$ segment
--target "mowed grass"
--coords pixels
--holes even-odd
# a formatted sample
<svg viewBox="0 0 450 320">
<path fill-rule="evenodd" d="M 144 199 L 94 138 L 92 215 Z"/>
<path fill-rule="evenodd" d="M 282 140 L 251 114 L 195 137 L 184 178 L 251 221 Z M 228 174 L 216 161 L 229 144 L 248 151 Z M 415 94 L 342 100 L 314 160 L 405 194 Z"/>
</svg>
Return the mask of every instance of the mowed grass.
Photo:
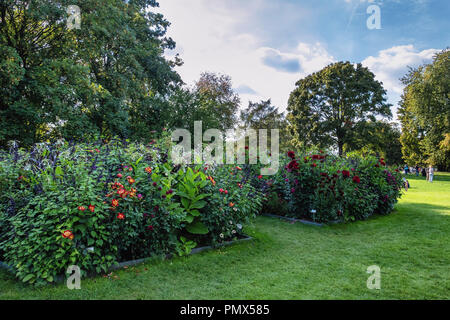
<svg viewBox="0 0 450 320">
<path fill-rule="evenodd" d="M 0 270 L 0 299 L 450 299 L 450 173 L 437 173 L 434 183 L 428 183 L 422 177 L 408 176 L 411 186 L 396 206 L 396 210 L 390 216 L 378 216 L 369 220 L 348 224 L 319 227 L 290 223 L 260 216 L 247 231 L 255 240 L 225 248 L 186 257 L 155 261 L 115 272 L 111 278 L 100 277 L 82 280 L 81 290 L 70 290 L 63 284 L 37 288 L 24 285 L 4 270 Z M 366 285 L 367 277 L 367 266 L 378 265 L 381 269 L 381 290 L 369 290 Z"/>
</svg>

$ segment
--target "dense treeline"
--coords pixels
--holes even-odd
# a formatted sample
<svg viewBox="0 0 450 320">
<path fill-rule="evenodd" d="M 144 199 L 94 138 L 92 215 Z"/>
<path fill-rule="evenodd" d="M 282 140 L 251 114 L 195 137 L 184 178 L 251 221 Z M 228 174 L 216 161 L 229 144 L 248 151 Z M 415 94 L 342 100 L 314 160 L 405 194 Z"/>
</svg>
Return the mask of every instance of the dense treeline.
<svg viewBox="0 0 450 320">
<path fill-rule="evenodd" d="M 165 36 L 169 22 L 151 9 L 159 5 L 153 0 L 129 1 L 115 0 L 55 1 L 37 0 L 29 1 L 7 0 L 0 3 L 0 67 L 1 79 L 0 122 L 0 142 L 3 146 L 7 140 L 18 140 L 27 145 L 49 138 L 58 137 L 76 139 L 97 134 L 143 137 L 149 135 L 148 127 L 156 130 L 164 125 L 165 110 L 169 94 L 182 82 L 174 67 L 180 60 L 170 61 L 163 57 L 164 50 L 174 48 L 175 44 L 172 39 Z M 69 30 L 67 26 L 68 15 L 66 11 L 69 5 L 78 5 L 82 13 L 81 28 Z"/>
<path fill-rule="evenodd" d="M 205 71 L 191 88 L 186 86 L 175 69 L 183 63 L 178 55 L 170 61 L 165 54 L 166 50 L 175 49 L 175 41 L 166 35 L 170 23 L 154 9 L 160 5 L 154 0 L 69 0 L 54 1 L 42 0 L 4 0 L 0 5 L 0 147 L 6 146 L 8 141 L 15 140 L 23 146 L 30 146 L 34 143 L 62 138 L 69 140 L 88 141 L 99 136 L 107 137 L 116 136 L 142 141 L 157 138 L 167 129 L 184 128 L 193 131 L 194 121 L 203 120 L 203 129 L 216 128 L 222 130 L 239 127 L 248 128 L 280 129 L 280 144 L 283 151 L 292 148 L 309 149 L 313 148 L 326 149 L 341 155 L 349 152 L 383 157 L 389 165 L 405 161 L 411 165 L 433 164 L 444 170 L 450 168 L 449 91 L 449 51 L 445 50 L 436 56 L 432 64 L 413 69 L 402 79 L 406 87 L 399 111 L 400 128 L 392 121 L 391 105 L 386 102 L 386 91 L 371 71 L 360 64 L 345 62 L 335 63 L 298 81 L 288 103 L 287 114 L 280 113 L 270 100 L 251 103 L 244 109 L 229 76 Z M 72 5 L 79 6 L 81 14 L 80 28 L 67 28 L 70 15 L 67 9 Z"/>
</svg>

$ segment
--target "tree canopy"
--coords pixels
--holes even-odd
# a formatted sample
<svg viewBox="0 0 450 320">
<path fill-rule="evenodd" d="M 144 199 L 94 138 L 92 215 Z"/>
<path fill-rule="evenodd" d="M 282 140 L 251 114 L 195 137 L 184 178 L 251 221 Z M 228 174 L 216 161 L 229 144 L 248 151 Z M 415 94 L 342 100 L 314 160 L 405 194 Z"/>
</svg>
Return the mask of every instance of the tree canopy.
<svg viewBox="0 0 450 320">
<path fill-rule="evenodd" d="M 294 138 L 295 144 L 300 147 L 317 146 L 321 148 L 335 148 L 341 156 L 345 150 L 349 151 L 355 149 L 355 140 L 367 131 L 367 123 L 376 121 L 377 117 L 386 118 L 392 118 L 390 106 L 386 101 L 386 92 L 381 83 L 375 79 L 374 74 L 367 68 L 359 64 L 354 65 L 348 62 L 339 62 L 330 65 L 318 72 L 312 74 L 297 82 L 295 90 L 291 93 L 288 104 L 288 118 L 290 125 L 290 130 Z"/>
<path fill-rule="evenodd" d="M 411 68 L 409 72 L 402 80 L 405 87 L 398 112 L 400 121 L 402 125 L 402 133 L 400 138 L 403 156 L 409 165 L 419 164 L 424 165 L 428 164 L 435 165 L 444 170 L 448 170 L 450 166 L 450 106 L 449 102 L 450 96 L 450 50 L 446 49 L 435 55 L 432 63 L 420 66 L 416 68 Z"/>
<path fill-rule="evenodd" d="M 153 10 L 159 4 L 153 0 L 108 0 L 62 1 L 30 0 L 5 0 L 0 3 L 0 70 L 2 86 L 0 105 L 0 144 L 13 139 L 28 144 L 52 137 L 79 138 L 95 134 L 112 134 L 142 137 L 148 136 L 150 128 L 157 129 L 161 126 L 168 94 L 182 81 L 173 68 L 181 61 L 169 61 L 163 56 L 164 50 L 174 48 L 175 42 L 165 36 L 169 22 Z M 66 11 L 69 5 L 78 5 L 81 11 L 81 29 L 67 29 L 68 15 Z"/>
</svg>

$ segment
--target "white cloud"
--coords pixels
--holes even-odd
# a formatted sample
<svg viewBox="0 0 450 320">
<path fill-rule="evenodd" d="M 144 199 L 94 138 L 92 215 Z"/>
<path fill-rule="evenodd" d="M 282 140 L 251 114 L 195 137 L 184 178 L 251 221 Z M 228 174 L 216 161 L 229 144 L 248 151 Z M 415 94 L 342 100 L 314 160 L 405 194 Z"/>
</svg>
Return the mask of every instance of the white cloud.
<svg viewBox="0 0 450 320">
<path fill-rule="evenodd" d="M 383 82 L 383 86 L 387 90 L 388 100 L 393 106 L 394 121 L 397 117 L 397 113 L 398 103 L 404 87 L 400 80 L 408 71 L 408 67 L 416 67 L 422 64 L 431 62 L 434 54 L 440 50 L 436 49 L 429 49 L 421 51 L 416 50 L 413 45 L 404 45 L 402 46 L 397 46 L 384 50 L 379 51 L 377 57 L 370 56 L 363 60 L 362 64 L 370 69 L 375 75 L 377 80 Z"/>
<path fill-rule="evenodd" d="M 185 64 L 177 70 L 187 84 L 193 84 L 205 70 L 231 75 L 234 87 L 239 89 L 242 102 L 242 107 L 246 107 L 249 100 L 255 101 L 272 99 L 272 103 L 281 110 L 285 110 L 290 93 L 295 87 L 295 82 L 309 74 L 319 70 L 335 60 L 323 43 L 300 42 L 294 49 L 268 47 L 262 34 L 256 35 L 259 30 L 242 27 L 254 19 L 256 13 L 273 9 L 274 3 L 270 1 L 258 0 L 239 1 L 235 0 L 194 0 L 188 1 L 167 0 L 161 1 L 159 9 L 172 24 L 168 33 L 177 43 L 177 50 Z M 389 102 L 396 105 L 403 88 L 399 80 L 407 71 L 407 66 L 415 66 L 430 61 L 437 49 L 418 50 L 412 45 L 403 45 L 379 51 L 377 55 L 367 57 L 362 63 L 369 68 L 384 85 L 388 92 Z M 273 59 L 268 63 L 263 60 L 269 53 Z M 276 62 L 281 62 L 281 68 L 277 68 Z M 297 61 L 299 66 L 296 70 Z"/>
<path fill-rule="evenodd" d="M 401 77 L 408 72 L 408 66 L 415 67 L 421 64 L 430 62 L 434 54 L 440 50 L 434 49 L 429 49 L 421 51 L 416 50 L 413 45 L 405 45 L 403 46 L 395 46 L 385 50 L 379 51 L 378 56 L 370 56 L 363 60 L 362 64 L 370 69 L 376 76 L 377 80 L 382 81 L 385 88 L 393 93 L 400 94 L 402 93 L 403 87 L 399 79 Z"/>
<path fill-rule="evenodd" d="M 310 44 L 306 43 L 299 43 L 296 49 L 289 51 L 283 51 L 263 45 L 263 40 L 252 34 L 242 32 L 241 24 L 250 19 L 248 15 L 257 10 L 261 10 L 261 6 L 270 2 L 258 0 L 240 1 L 241 5 L 237 6 L 226 4 L 222 1 L 210 0 L 181 1 L 177 0 L 166 0 L 160 3 L 160 10 L 172 24 L 168 33 L 177 43 L 177 50 L 184 62 L 183 66 L 177 69 L 184 81 L 188 84 L 193 84 L 204 71 L 218 72 L 230 75 L 236 88 L 249 87 L 254 91 L 245 90 L 241 93 L 242 107 L 246 107 L 249 100 L 256 101 L 271 98 L 273 104 L 281 110 L 286 109 L 289 93 L 295 88 L 295 82 L 310 73 L 318 70 L 333 61 L 333 57 L 329 54 L 323 45 L 319 43 Z M 300 64 L 300 72 L 287 73 L 280 69 L 275 69 L 264 64 L 263 59 L 267 52 L 274 52 L 283 58 L 288 58 Z"/>
</svg>

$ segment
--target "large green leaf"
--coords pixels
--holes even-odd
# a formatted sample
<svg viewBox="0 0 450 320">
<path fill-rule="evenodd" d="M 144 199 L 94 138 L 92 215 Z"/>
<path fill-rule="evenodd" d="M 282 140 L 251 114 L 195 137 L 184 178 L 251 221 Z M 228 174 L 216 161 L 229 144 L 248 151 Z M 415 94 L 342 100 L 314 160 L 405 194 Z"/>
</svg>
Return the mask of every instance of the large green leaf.
<svg viewBox="0 0 450 320">
<path fill-rule="evenodd" d="M 193 223 L 186 226 L 186 230 L 191 233 L 194 234 L 207 234 L 209 231 L 207 227 L 201 222 L 199 221 L 197 221 Z"/>
<path fill-rule="evenodd" d="M 194 210 L 190 211 L 190 213 L 191 215 L 197 217 L 195 216 L 200 216 L 200 212 L 197 210 Z"/>
<path fill-rule="evenodd" d="M 29 274 L 23 278 L 23 282 L 26 282 L 33 278 L 34 278 L 34 274 Z"/>
<path fill-rule="evenodd" d="M 200 201 L 192 203 L 190 209 L 200 209 L 206 206 L 207 202 L 202 200 L 203 201 Z"/>
<path fill-rule="evenodd" d="M 186 209 L 189 209 L 190 203 L 190 201 L 186 198 L 181 198 L 181 201 L 183 205 Z"/>
</svg>

